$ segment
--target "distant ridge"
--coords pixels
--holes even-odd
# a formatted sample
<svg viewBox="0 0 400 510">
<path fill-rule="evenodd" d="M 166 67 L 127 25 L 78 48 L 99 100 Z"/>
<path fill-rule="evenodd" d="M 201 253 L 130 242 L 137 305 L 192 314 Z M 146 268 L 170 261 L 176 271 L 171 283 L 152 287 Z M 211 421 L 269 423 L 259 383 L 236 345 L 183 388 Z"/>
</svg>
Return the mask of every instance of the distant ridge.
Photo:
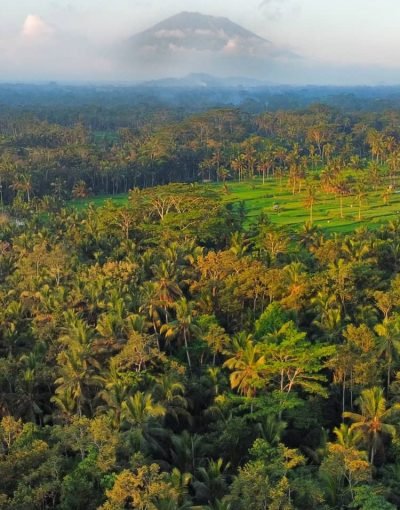
<svg viewBox="0 0 400 510">
<path fill-rule="evenodd" d="M 191 73 L 183 77 L 173 78 L 168 78 L 143 82 L 143 85 L 157 87 L 195 88 L 253 88 L 273 85 L 273 83 L 241 76 L 223 78 L 204 73 Z"/>
</svg>

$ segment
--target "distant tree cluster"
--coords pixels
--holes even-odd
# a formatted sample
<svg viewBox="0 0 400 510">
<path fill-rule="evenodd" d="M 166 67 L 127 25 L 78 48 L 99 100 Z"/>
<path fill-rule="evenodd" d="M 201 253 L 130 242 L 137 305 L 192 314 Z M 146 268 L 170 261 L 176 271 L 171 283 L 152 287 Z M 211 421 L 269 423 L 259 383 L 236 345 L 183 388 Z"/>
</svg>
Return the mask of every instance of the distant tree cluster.
<svg viewBox="0 0 400 510">
<path fill-rule="evenodd" d="M 354 176 L 362 188 L 374 189 L 384 182 L 389 191 L 397 185 L 400 161 L 400 113 L 394 110 L 375 113 L 346 112 L 323 105 L 314 105 L 305 110 L 268 112 L 260 114 L 251 114 L 239 109 L 221 108 L 194 114 L 187 110 L 180 115 L 162 107 L 150 109 L 147 113 L 137 109 L 132 112 L 132 118 L 127 126 L 124 112 L 116 111 L 102 128 L 87 119 L 79 122 L 79 112 L 71 107 L 51 121 L 41 119 L 39 115 L 22 113 L 18 110 L 4 117 L 0 125 L 0 196 L 2 203 L 9 203 L 17 197 L 22 201 L 29 202 L 36 197 L 50 196 L 60 199 L 73 197 L 80 198 L 93 194 L 111 194 L 126 193 L 137 186 L 142 188 L 174 182 L 218 181 L 242 180 L 260 176 L 264 182 L 271 178 L 288 180 L 293 193 L 299 192 L 307 179 L 319 178 L 323 190 L 342 195 L 348 194 L 353 187 Z"/>
</svg>

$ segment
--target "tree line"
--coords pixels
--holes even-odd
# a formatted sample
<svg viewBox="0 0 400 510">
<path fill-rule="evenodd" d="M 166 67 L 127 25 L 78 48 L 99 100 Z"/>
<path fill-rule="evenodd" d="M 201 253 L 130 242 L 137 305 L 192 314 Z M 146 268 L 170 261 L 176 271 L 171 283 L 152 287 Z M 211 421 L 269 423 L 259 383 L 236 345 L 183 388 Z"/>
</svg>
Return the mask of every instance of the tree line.
<svg viewBox="0 0 400 510">
<path fill-rule="evenodd" d="M 86 120 L 79 121 L 79 112 L 72 109 L 55 121 L 43 120 L 36 114 L 21 113 L 17 110 L 3 117 L 0 123 L 0 180 L 1 200 L 8 205 L 18 196 L 23 201 L 30 202 L 33 197 L 54 196 L 60 199 L 98 194 L 126 193 L 137 186 L 142 188 L 174 182 L 220 181 L 241 180 L 260 176 L 264 181 L 270 178 L 289 179 L 294 192 L 309 178 L 322 172 L 325 189 L 332 189 L 344 193 L 349 192 L 344 173 L 354 171 L 371 187 L 383 182 L 392 187 L 396 186 L 400 160 L 399 113 L 394 110 L 376 113 L 345 113 L 335 108 L 322 105 L 314 105 L 305 110 L 268 112 L 260 114 L 251 114 L 239 109 L 221 108 L 194 114 L 189 111 L 175 112 L 161 107 L 147 113 L 135 111 L 127 124 L 122 113 L 115 115 L 106 128 L 100 130 Z"/>
</svg>

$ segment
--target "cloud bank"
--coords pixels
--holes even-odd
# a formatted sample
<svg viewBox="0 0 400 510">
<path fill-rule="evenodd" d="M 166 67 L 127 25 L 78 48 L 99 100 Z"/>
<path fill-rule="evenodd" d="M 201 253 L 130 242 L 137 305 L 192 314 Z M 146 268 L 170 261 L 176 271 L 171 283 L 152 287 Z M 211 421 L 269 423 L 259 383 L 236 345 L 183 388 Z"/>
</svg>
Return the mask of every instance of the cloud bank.
<svg viewBox="0 0 400 510">
<path fill-rule="evenodd" d="M 223 18 L 186 13 L 174 16 L 127 40 L 118 40 L 114 44 L 94 42 L 74 31 L 70 20 L 62 26 L 50 22 L 36 13 L 29 13 L 12 33 L 0 33 L 0 81 L 49 81 L 92 82 L 103 81 L 112 82 L 148 80 L 169 77 L 181 77 L 190 73 L 207 73 L 222 77 L 239 76 L 254 78 L 276 83 L 299 84 L 367 84 L 386 83 L 391 84 L 400 82 L 400 70 L 394 63 L 392 67 L 365 65 L 337 65 L 298 56 L 292 51 L 277 45 Z M 265 0 L 259 3 L 259 9 L 272 19 L 281 16 L 297 6 L 297 0 Z"/>
<path fill-rule="evenodd" d="M 29 14 L 23 22 L 19 31 L 13 35 L 2 39 L 0 34 L 0 64 L 2 81 L 42 81 L 58 79 L 66 80 L 95 79 L 104 78 L 112 67 L 112 63 L 102 55 L 102 48 L 93 46 L 87 39 L 75 33 L 65 32 L 57 27 L 51 25 L 37 14 Z"/>
</svg>

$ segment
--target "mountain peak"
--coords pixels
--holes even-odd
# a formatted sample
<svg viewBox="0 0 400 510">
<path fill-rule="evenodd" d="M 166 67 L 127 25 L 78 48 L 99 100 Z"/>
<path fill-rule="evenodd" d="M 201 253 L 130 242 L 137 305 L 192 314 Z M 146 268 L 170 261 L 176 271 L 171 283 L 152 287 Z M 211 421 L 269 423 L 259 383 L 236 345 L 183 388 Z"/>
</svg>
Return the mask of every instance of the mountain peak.
<svg viewBox="0 0 400 510">
<path fill-rule="evenodd" d="M 245 50 L 256 45 L 270 45 L 268 41 L 224 17 L 217 17 L 194 12 L 183 11 L 164 20 L 129 39 L 134 45 L 147 49 L 153 48 L 159 51 L 182 49 L 187 49 L 201 51 L 222 51 Z"/>
<path fill-rule="evenodd" d="M 282 56 L 283 52 L 269 41 L 225 17 L 219 17 L 188 11 L 184 11 L 170 17 L 135 35 L 128 40 L 123 50 L 125 61 L 129 63 L 137 74 L 146 75 L 151 79 L 167 75 L 173 77 L 180 76 L 190 73 L 204 73 L 228 76 L 237 75 L 238 71 L 251 77 L 265 75 L 263 68 L 269 67 L 271 63 Z"/>
<path fill-rule="evenodd" d="M 203 29 L 216 30 L 214 29 L 224 30 L 228 35 L 243 36 L 261 38 L 255 34 L 230 20 L 226 17 L 218 17 L 197 12 L 183 11 L 166 19 L 157 24 L 150 30 L 159 28 L 170 29 Z"/>
</svg>

